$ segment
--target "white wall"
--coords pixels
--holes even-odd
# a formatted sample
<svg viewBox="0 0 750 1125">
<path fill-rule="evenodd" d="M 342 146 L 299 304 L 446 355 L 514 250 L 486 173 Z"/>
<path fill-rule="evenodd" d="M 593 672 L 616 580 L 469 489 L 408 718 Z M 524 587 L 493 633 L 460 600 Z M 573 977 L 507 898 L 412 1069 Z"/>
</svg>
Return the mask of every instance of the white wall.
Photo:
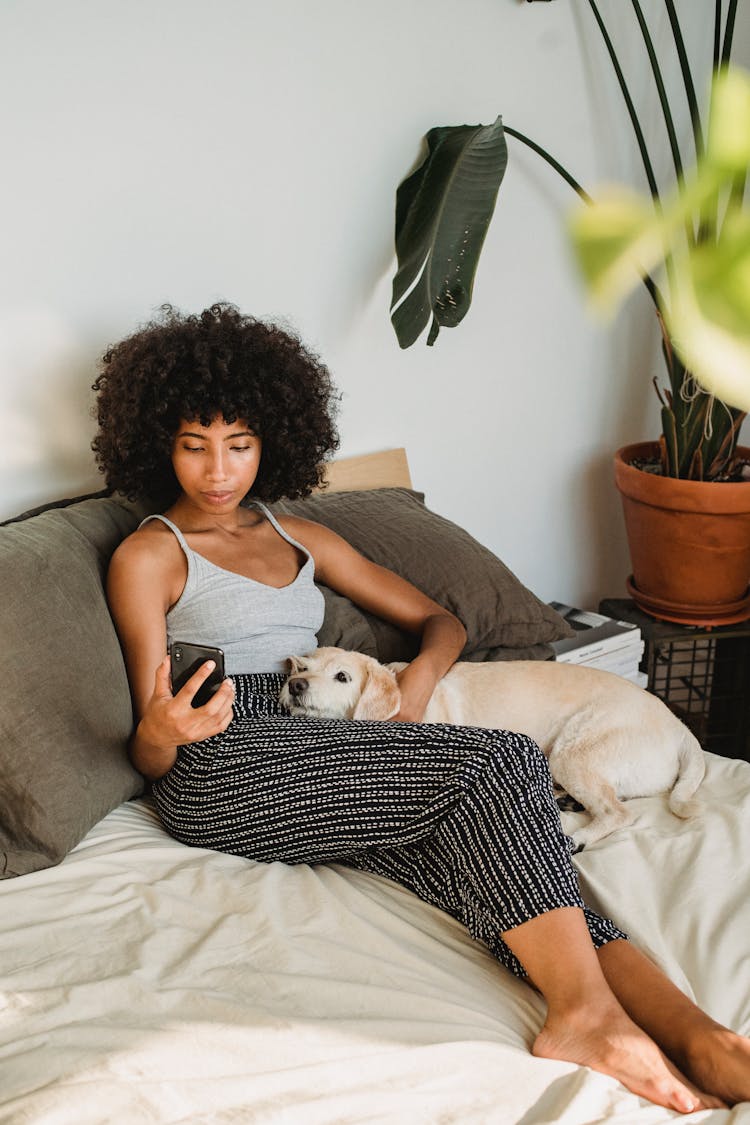
<svg viewBox="0 0 750 1125">
<path fill-rule="evenodd" d="M 52 498 L 101 486 L 91 455 L 90 387 L 101 351 L 167 301 L 192 312 L 221 297 L 254 314 L 286 319 L 327 360 L 343 393 L 342 454 L 406 445 L 416 483 L 436 510 L 458 521 L 504 558 L 540 596 L 594 605 L 601 596 L 622 594 L 628 565 L 618 501 L 611 480 L 611 454 L 619 444 L 656 435 L 659 415 L 649 379 L 659 369 L 658 342 L 648 300 L 639 293 L 613 327 L 591 321 L 568 256 L 561 219 L 573 196 L 560 179 L 511 140 L 511 163 L 479 271 L 473 307 L 461 328 L 442 332 L 435 347 L 400 351 L 389 323 L 394 192 L 418 156 L 420 138 L 432 125 L 493 120 L 497 113 L 554 151 L 584 183 L 636 174 L 627 125 L 585 2 L 528 3 L 505 0 L 380 0 L 379 4 L 326 0 L 6 0 L 0 7 L 0 95 L 3 153 L 0 208 L 0 518 Z M 648 79 L 629 4 L 602 0 L 616 30 L 629 36 L 635 91 Z M 712 5 L 703 0 L 681 0 L 690 49 L 710 51 Z M 660 41 L 668 36 L 661 0 L 645 0 Z M 738 17 L 737 39 L 750 57 L 750 15 Z M 653 111 L 648 133 L 660 136 Z"/>
</svg>

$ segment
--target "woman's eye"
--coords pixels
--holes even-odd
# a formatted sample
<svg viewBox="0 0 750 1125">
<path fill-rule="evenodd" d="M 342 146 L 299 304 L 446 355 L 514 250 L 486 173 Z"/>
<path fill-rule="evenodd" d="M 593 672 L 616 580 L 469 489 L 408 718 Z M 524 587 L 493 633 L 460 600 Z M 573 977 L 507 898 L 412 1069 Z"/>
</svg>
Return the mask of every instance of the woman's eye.
<svg viewBox="0 0 750 1125">
<path fill-rule="evenodd" d="M 346 672 L 340 671 L 335 674 L 335 680 L 342 683 L 349 683 L 351 678 Z"/>
<path fill-rule="evenodd" d="M 249 450 L 252 448 L 249 444 L 245 446 L 234 446 L 230 447 L 232 451 L 240 452 L 244 452 Z"/>
<path fill-rule="evenodd" d="M 203 447 L 186 446 L 184 446 L 185 451 L 192 452 L 203 452 Z"/>
</svg>

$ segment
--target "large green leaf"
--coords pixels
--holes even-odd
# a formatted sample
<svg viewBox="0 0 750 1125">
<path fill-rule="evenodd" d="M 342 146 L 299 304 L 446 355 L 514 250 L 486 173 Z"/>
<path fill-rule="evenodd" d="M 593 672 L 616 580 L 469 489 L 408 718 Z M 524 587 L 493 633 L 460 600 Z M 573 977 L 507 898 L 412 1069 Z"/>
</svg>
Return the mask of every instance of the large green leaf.
<svg viewBox="0 0 750 1125">
<path fill-rule="evenodd" d="M 391 319 L 402 349 L 414 344 L 432 316 L 432 325 L 427 343 L 433 344 L 440 326 L 454 327 L 463 319 L 470 305 L 477 263 L 507 164 L 507 148 L 500 116 L 492 125 L 435 127 L 426 136 L 428 152 L 423 164 L 399 186 L 396 203 L 396 249 L 399 267 L 394 279 Z"/>
</svg>

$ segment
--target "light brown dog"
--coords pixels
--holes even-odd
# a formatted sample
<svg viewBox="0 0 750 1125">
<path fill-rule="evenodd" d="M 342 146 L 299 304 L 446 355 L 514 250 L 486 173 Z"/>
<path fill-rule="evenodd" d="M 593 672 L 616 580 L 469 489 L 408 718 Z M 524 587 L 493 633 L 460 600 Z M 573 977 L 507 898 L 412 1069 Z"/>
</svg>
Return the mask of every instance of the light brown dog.
<svg viewBox="0 0 750 1125">
<path fill-rule="evenodd" d="M 691 800 L 705 773 L 704 753 L 694 736 L 657 697 L 613 673 L 552 661 L 457 662 L 437 685 L 422 721 L 516 731 L 532 737 L 548 758 L 551 772 L 556 783 L 585 807 L 592 819 L 572 835 L 577 849 L 633 822 L 634 816 L 621 800 L 669 792 L 670 811 L 681 817 L 693 816 L 698 804 Z M 406 664 L 381 665 L 369 656 L 334 648 L 321 648 L 306 657 L 290 657 L 290 673 L 280 697 L 292 715 L 334 719 L 385 720 L 399 712 L 400 692 L 395 673 Z"/>
</svg>

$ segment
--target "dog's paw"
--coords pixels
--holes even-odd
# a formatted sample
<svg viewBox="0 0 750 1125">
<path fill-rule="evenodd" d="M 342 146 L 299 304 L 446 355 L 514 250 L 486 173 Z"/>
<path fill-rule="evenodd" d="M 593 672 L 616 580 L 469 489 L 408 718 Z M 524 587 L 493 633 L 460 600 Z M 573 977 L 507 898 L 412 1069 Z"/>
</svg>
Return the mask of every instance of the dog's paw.
<svg viewBox="0 0 750 1125">
<path fill-rule="evenodd" d="M 556 790 L 555 797 L 557 805 L 561 812 L 569 812 L 578 813 L 586 811 L 583 805 L 563 790 Z"/>
<path fill-rule="evenodd" d="M 579 842 L 576 838 L 576 832 L 571 832 L 565 836 L 570 856 L 576 855 L 585 849 L 585 842 Z"/>
</svg>

